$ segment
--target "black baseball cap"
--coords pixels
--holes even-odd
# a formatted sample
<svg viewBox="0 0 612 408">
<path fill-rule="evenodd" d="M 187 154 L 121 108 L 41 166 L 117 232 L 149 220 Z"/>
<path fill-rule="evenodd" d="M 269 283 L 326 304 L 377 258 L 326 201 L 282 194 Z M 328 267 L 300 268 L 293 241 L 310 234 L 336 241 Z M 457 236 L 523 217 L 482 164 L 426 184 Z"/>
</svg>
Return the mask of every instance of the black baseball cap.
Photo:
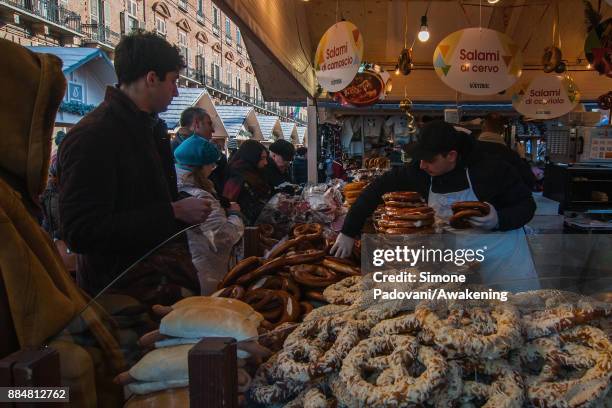
<svg viewBox="0 0 612 408">
<path fill-rule="evenodd" d="M 422 160 L 429 161 L 439 154 L 445 154 L 453 150 L 461 152 L 465 144 L 465 133 L 457 131 L 453 125 L 441 120 L 436 120 L 427 123 L 422 129 L 419 136 L 418 141 L 407 148 L 407 153 L 412 156 L 414 160 Z"/>
</svg>

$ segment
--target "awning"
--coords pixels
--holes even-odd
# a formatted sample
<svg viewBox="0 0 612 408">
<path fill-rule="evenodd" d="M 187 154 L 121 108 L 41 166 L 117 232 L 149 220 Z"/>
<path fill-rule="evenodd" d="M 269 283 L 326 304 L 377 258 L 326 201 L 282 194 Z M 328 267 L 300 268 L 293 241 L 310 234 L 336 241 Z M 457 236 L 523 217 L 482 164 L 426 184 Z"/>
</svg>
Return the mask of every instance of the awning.
<svg viewBox="0 0 612 408">
<path fill-rule="evenodd" d="M 253 107 L 232 105 L 217 105 L 216 108 L 227 132 L 229 138 L 232 139 L 239 137 L 242 131 L 245 130 L 251 134 L 255 140 L 263 140 L 263 135 Z"/>
<path fill-rule="evenodd" d="M 176 130 L 180 125 L 180 117 L 183 111 L 188 108 L 194 106 L 202 108 L 210 115 L 213 122 L 214 130 L 213 136 L 218 137 L 228 137 L 228 134 L 220 117 L 210 96 L 205 88 L 178 88 L 179 96 L 174 98 L 166 111 L 160 114 L 160 118 L 166 122 L 169 130 Z"/>
</svg>

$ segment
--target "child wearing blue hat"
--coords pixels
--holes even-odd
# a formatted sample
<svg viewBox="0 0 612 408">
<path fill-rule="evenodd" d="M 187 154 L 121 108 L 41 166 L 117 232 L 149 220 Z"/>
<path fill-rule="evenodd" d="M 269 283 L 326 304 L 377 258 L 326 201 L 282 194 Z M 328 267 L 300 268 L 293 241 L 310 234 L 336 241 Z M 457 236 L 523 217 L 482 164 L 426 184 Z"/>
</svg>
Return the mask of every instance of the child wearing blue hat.
<svg viewBox="0 0 612 408">
<path fill-rule="evenodd" d="M 241 239 L 244 233 L 244 225 L 239 205 L 233 202 L 227 210 L 222 207 L 212 181 L 208 178 L 215 168 L 221 153 L 214 144 L 199 136 L 193 135 L 180 144 L 174 152 L 179 192 L 192 196 L 209 200 L 211 204 L 212 211 L 206 221 L 197 228 L 188 231 L 188 240 L 193 263 L 197 269 L 202 295 L 210 295 L 216 290 L 216 286 L 233 264 L 241 257 L 242 251 Z"/>
</svg>

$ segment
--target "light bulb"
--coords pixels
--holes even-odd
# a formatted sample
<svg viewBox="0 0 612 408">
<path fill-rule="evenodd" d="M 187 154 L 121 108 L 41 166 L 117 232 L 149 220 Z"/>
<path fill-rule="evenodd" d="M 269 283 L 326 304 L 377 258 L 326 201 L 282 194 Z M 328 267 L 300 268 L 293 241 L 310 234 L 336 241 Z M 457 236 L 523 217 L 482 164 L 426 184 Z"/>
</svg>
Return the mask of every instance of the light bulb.
<svg viewBox="0 0 612 408">
<path fill-rule="evenodd" d="M 420 32 L 418 33 L 418 37 L 419 41 L 424 42 L 428 41 L 430 34 L 429 34 L 427 26 L 422 26 Z"/>
<path fill-rule="evenodd" d="M 586 68 L 590 70 L 592 67 L 593 66 L 589 63 L 589 65 L 588 63 L 586 67 L 588 67 Z"/>
<path fill-rule="evenodd" d="M 421 17 L 421 26 L 420 30 L 418 34 L 418 38 L 421 42 L 425 42 L 428 41 L 430 35 L 429 34 L 427 22 L 427 16 L 425 15 Z"/>
<path fill-rule="evenodd" d="M 499 2 L 499 0 L 487 0 L 489 4 L 494 4 Z"/>
<path fill-rule="evenodd" d="M 399 75 L 400 73 L 399 65 L 396 65 L 395 71 L 395 75 Z"/>
</svg>

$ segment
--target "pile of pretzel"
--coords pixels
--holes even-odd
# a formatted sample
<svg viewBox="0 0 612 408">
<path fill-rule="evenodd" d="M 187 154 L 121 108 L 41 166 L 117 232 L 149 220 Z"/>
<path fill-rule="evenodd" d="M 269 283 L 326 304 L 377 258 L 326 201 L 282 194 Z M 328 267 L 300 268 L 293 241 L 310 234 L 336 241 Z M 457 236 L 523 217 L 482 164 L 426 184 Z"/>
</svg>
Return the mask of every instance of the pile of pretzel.
<svg viewBox="0 0 612 408">
<path fill-rule="evenodd" d="M 383 195 L 384 205 L 379 206 L 374 215 L 374 224 L 378 232 L 389 234 L 399 234 L 430 233 L 434 232 L 433 225 L 435 221 L 434 216 L 434 210 L 426 205 L 420 194 L 416 192 L 391 192 Z"/>
<path fill-rule="evenodd" d="M 289 239 L 273 248 L 265 258 L 255 256 L 244 259 L 228 272 L 219 284 L 218 289 L 212 296 L 233 298 L 242 300 L 264 316 L 262 327 L 272 329 L 284 323 L 298 322 L 316 306 L 326 302 L 322 294 L 326 287 L 347 277 L 360 274 L 360 267 L 350 261 L 328 256 L 328 243 L 322 234 L 323 230 L 321 224 L 302 224 L 294 227 Z"/>
<path fill-rule="evenodd" d="M 258 229 L 259 239 L 260 244 L 263 250 L 269 250 L 277 244 L 278 244 L 279 240 L 274 238 L 274 234 L 275 230 L 273 225 L 269 224 L 257 224 Z"/>
<path fill-rule="evenodd" d="M 436 302 L 423 301 L 407 312 L 397 303 L 367 303 L 362 277 L 350 277 L 324 290 L 324 296 L 330 304 L 314 310 L 286 339 L 283 348 L 257 369 L 248 394 L 250 402 L 267 406 L 286 403 L 285 407 L 418 407 L 477 407 L 499 408 L 547 407 L 584 408 L 608 407 L 612 400 L 612 337 L 597 327 L 612 320 L 612 305 L 587 301 L 567 302 L 567 293 L 547 291 L 527 292 L 513 296 L 508 302 L 448 303 L 441 307 Z"/>
<path fill-rule="evenodd" d="M 344 202 L 344 207 L 350 208 L 361 194 L 363 190 L 368 184 L 366 181 L 356 181 L 347 184 L 344 186 L 343 193 L 345 201 Z"/>
<path fill-rule="evenodd" d="M 363 167 L 367 169 L 386 169 L 390 167 L 390 162 L 389 158 L 383 157 L 372 157 L 374 158 L 370 158 L 364 159 Z"/>
</svg>

